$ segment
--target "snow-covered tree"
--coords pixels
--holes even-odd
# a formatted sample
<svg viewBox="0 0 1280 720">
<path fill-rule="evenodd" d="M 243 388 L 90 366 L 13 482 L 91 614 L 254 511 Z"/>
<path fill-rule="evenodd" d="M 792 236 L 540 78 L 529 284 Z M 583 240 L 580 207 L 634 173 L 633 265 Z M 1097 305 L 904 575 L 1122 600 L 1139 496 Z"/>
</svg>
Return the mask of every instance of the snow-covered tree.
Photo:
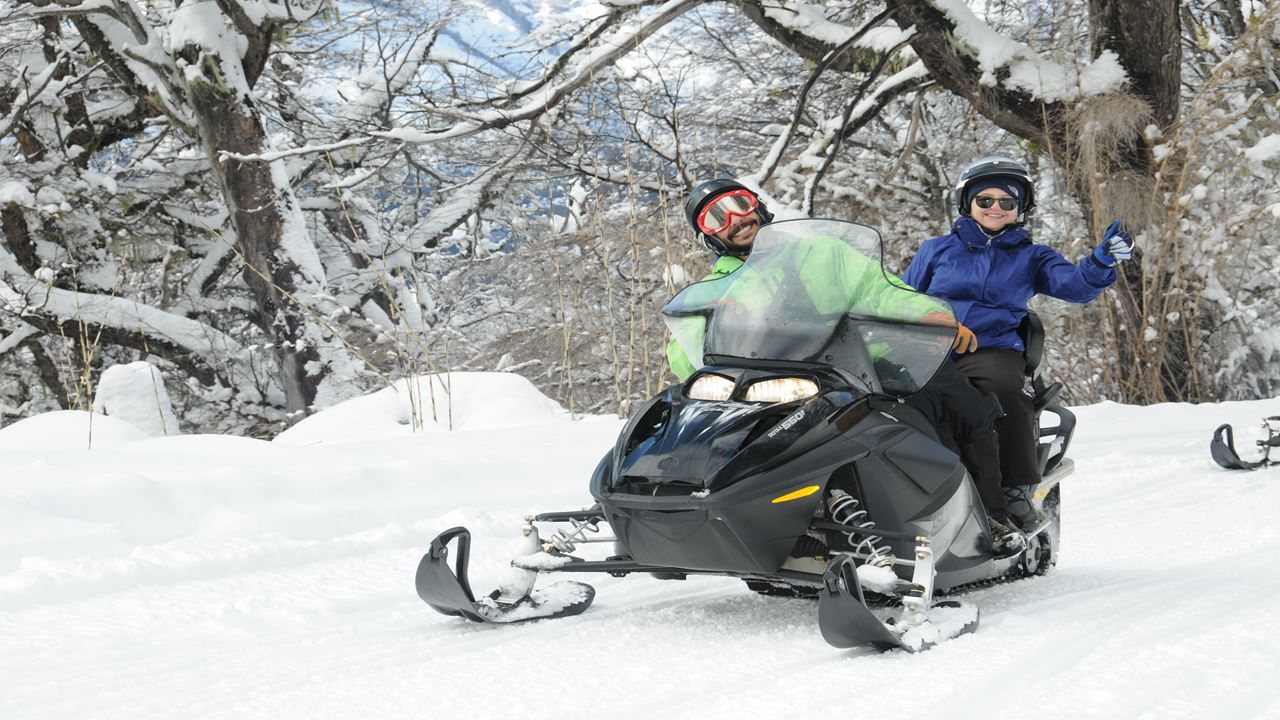
<svg viewBox="0 0 1280 720">
<path fill-rule="evenodd" d="M 1280 385 L 1279 341 L 1263 320 L 1279 298 L 1277 8 L 1265 3 L 1154 2 L 967 3 L 960 0 L 794 1 L 614 0 L 572 4 L 271 0 L 6 0 L 0 4 L 0 401 L 8 414 L 90 405 L 102 366 L 145 359 L 163 368 L 186 426 L 270 434 L 298 414 L 411 374 L 440 369 L 516 369 L 578 411 L 619 411 L 665 382 L 660 304 L 710 264 L 682 217 L 683 194 L 700 178 L 734 175 L 760 188 L 776 212 L 853 219 L 882 228 L 889 264 L 901 269 L 924 238 L 944 231 L 950 219 L 947 192 L 964 163 L 991 151 L 1018 155 L 1033 168 L 1041 199 L 1032 230 L 1067 255 L 1086 253 L 1112 217 L 1123 217 L 1139 236 L 1139 258 L 1105 300 L 1070 312 L 1042 304 L 1053 333 L 1049 361 L 1079 400 L 1107 397 L 1137 401 L 1266 395 Z"/>
</svg>

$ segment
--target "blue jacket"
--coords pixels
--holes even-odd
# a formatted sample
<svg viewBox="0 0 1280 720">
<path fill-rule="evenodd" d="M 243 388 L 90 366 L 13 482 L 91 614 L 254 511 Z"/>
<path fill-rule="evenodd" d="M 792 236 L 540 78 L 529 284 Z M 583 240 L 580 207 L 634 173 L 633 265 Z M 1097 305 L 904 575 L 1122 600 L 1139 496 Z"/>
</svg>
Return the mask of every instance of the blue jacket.
<svg viewBox="0 0 1280 720">
<path fill-rule="evenodd" d="M 1044 294 L 1069 302 L 1087 303 L 1116 281 L 1116 272 L 1097 263 L 1091 254 L 1074 266 L 1049 246 L 1032 243 L 1024 226 L 1013 226 L 990 239 L 972 217 L 962 217 L 956 221 L 950 234 L 926 240 L 901 279 L 920 291 L 949 300 L 955 309 L 957 319 L 976 334 L 979 349 L 1025 349 L 1016 329 L 1027 313 L 1027 303 L 1035 294 Z"/>
</svg>

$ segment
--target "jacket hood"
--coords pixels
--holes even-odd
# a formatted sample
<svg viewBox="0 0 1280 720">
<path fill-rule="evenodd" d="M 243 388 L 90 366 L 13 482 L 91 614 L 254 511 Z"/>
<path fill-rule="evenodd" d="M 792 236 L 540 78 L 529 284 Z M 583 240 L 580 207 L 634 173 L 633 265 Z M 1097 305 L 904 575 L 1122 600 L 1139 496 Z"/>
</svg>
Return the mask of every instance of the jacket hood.
<svg viewBox="0 0 1280 720">
<path fill-rule="evenodd" d="M 1011 247 L 1031 242 L 1028 231 L 1023 225 L 1015 224 L 1007 227 L 998 234 L 991 236 L 971 217 L 964 216 L 957 219 L 953 226 L 953 232 L 971 248 L 983 248 L 989 244 L 998 247 Z"/>
</svg>

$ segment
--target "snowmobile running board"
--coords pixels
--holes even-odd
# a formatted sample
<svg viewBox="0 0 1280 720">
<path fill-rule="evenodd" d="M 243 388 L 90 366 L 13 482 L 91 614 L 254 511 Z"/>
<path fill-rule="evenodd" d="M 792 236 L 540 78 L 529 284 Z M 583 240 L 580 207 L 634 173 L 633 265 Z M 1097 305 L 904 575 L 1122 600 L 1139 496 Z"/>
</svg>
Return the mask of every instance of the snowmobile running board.
<svg viewBox="0 0 1280 720">
<path fill-rule="evenodd" d="M 1241 459 L 1234 446 L 1234 436 L 1232 427 L 1228 424 L 1221 425 L 1215 430 L 1210 447 L 1212 457 L 1219 465 L 1227 469 L 1252 470 L 1280 463 L 1270 458 L 1271 448 L 1280 448 L 1280 416 L 1273 416 L 1264 419 L 1263 426 L 1267 433 L 1267 439 L 1255 442 L 1264 452 L 1261 460 L 1251 462 Z"/>
<path fill-rule="evenodd" d="M 594 598 L 594 587 L 580 582 L 560 582 L 532 592 L 511 603 L 499 602 L 499 590 L 480 601 L 475 600 L 467 575 L 471 534 L 465 527 L 455 527 L 443 532 L 433 540 L 429 550 L 420 563 L 415 578 L 415 585 L 419 597 L 435 610 L 446 615 L 459 616 L 475 622 L 490 623 L 509 623 L 535 619 L 561 617 L 579 614 L 590 606 Z M 448 544 L 457 537 L 455 569 L 448 566 Z"/>
</svg>

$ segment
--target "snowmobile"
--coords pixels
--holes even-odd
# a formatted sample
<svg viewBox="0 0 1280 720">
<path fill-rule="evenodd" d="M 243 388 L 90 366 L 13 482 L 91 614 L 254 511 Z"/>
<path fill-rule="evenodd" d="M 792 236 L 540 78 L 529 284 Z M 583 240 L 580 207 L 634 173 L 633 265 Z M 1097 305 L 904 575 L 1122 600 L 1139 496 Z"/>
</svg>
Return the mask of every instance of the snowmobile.
<svg viewBox="0 0 1280 720">
<path fill-rule="evenodd" d="M 467 577 L 471 535 L 463 526 L 446 530 L 433 540 L 416 573 L 416 591 L 434 610 L 478 622 L 502 623 L 581 614 L 595 598 L 591 585 L 567 580 L 534 590 L 538 576 L 562 573 L 648 574 L 665 580 L 699 574 L 737 577 L 762 595 L 817 597 L 819 630 L 831 645 L 917 651 L 977 628 L 979 609 L 945 595 L 1004 580 L 1043 574 L 1056 562 L 1059 538 L 1059 482 L 1074 470 L 1066 452 L 1076 422 L 1071 413 L 1053 403 L 1063 386 L 1036 376 L 1044 332 L 1033 315 L 1024 328 L 1037 419 L 1047 410 L 1058 422 L 1039 431 L 1042 480 L 1034 495 L 1047 521 L 1016 538 L 994 538 L 974 483 L 957 455 L 946 448 L 926 418 L 901 401 L 927 383 L 948 356 L 955 336 L 954 314 L 948 303 L 913 291 L 882 269 L 880 234 L 870 227 L 833 220 L 795 220 L 761 226 L 746 264 L 727 276 L 686 287 L 662 309 L 665 323 L 689 356 L 705 362 L 686 382 L 665 389 L 635 412 L 590 479 L 591 508 L 527 516 L 517 556 L 490 595 L 476 597 Z M 604 559 L 584 558 L 588 542 L 614 543 Z M 952 324 L 937 324 L 938 311 Z"/>
<path fill-rule="evenodd" d="M 1242 459 L 1235 449 L 1233 427 L 1229 424 L 1220 425 L 1215 431 L 1210 445 L 1211 455 L 1218 464 L 1226 469 L 1253 470 L 1280 463 L 1270 458 L 1271 448 L 1280 448 L 1280 415 L 1264 418 L 1263 429 L 1268 437 L 1256 441 L 1256 445 L 1262 450 L 1262 458 L 1256 461 L 1247 461 Z"/>
</svg>

